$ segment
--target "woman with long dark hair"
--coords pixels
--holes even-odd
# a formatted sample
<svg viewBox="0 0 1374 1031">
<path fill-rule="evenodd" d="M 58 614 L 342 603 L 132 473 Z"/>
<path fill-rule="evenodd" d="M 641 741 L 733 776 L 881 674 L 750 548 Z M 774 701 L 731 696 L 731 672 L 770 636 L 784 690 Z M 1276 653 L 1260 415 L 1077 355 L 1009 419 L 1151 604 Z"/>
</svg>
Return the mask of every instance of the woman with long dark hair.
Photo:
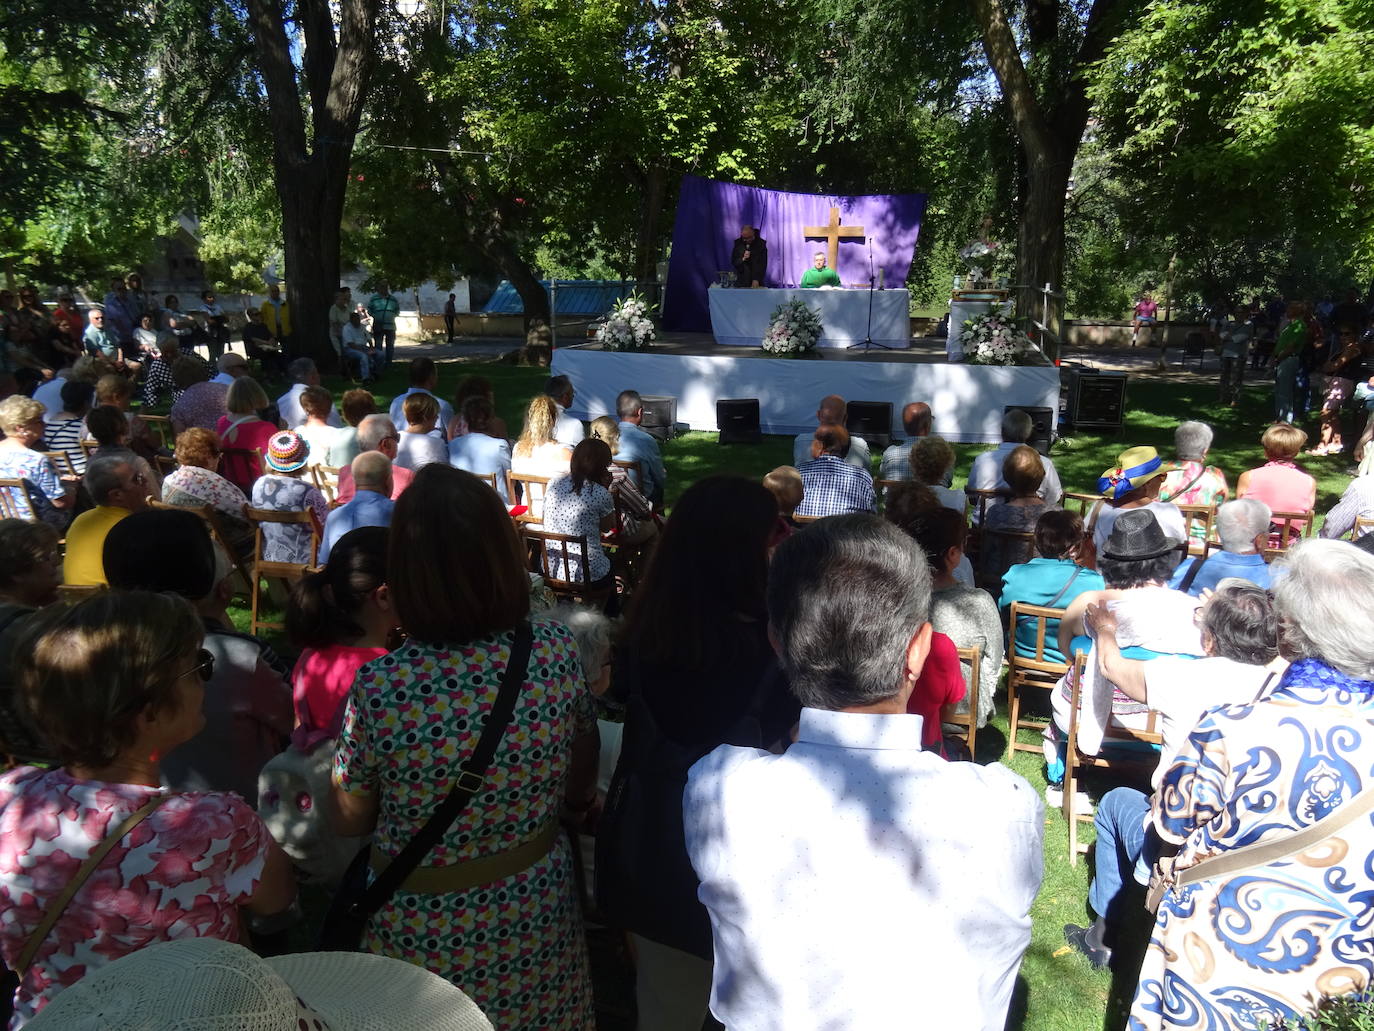
<svg viewBox="0 0 1374 1031">
<path fill-rule="evenodd" d="M 633 596 L 613 668 L 611 694 L 627 706 L 625 740 L 597 838 L 597 898 L 607 915 L 632 933 L 636 947 L 639 1027 L 656 1031 L 697 1030 L 705 1017 L 711 984 L 712 948 L 709 918 L 696 896 L 698 881 L 688 859 L 683 836 L 682 795 L 689 766 L 721 744 L 767 747 L 788 739 L 801 708 L 787 688 L 768 640 L 765 601 L 769 542 L 777 520 L 777 500 L 760 484 L 737 477 L 717 476 L 698 481 L 681 496 L 663 530 L 638 591 Z"/>
</svg>

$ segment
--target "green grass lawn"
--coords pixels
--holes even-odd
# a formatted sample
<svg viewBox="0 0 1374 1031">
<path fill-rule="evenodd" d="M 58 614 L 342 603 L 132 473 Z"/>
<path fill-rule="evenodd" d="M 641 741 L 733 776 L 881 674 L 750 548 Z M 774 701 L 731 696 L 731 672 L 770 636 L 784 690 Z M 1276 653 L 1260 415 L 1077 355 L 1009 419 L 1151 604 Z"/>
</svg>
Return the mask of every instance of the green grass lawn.
<svg viewBox="0 0 1374 1031">
<path fill-rule="evenodd" d="M 1066 922 L 1086 923 L 1090 859 L 1068 864 L 1066 828 L 1059 811 L 1045 812 L 1045 877 L 1035 905 L 1032 942 L 1020 971 L 1024 994 L 1013 1008 L 1012 1026 L 1035 1031 L 1095 1031 L 1122 1026 L 1121 1004 L 1129 1005 L 1130 982 L 1113 986 L 1111 974 L 1092 970 L 1087 961 L 1065 948 L 1061 930 Z M 1239 473 L 1263 462 L 1258 438 L 1270 419 L 1270 385 L 1249 386 L 1239 408 L 1218 406 L 1214 381 L 1202 378 L 1179 382 L 1132 382 L 1129 387 L 1127 424 L 1120 434 L 1079 434 L 1059 440 L 1051 453 L 1066 490 L 1092 492 L 1098 476 L 1126 446 L 1153 444 L 1167 458 L 1173 455 L 1173 429 L 1181 419 L 1192 418 L 1210 422 L 1217 434 L 1209 460 L 1224 470 L 1233 486 Z M 687 486 L 706 475 L 725 473 L 757 478 L 775 466 L 791 462 L 791 437 L 765 437 L 759 445 L 719 445 L 713 432 L 689 432 L 662 446 L 669 477 L 667 500 L 669 507 Z M 543 386 L 546 371 L 499 364 L 443 365 L 439 393 L 449 397 L 460 374 L 486 375 L 494 385 L 498 410 L 513 434 L 518 432 L 527 400 Z M 1353 471 L 1347 459 L 1327 458 L 1301 462 L 1319 480 L 1318 511 L 1325 511 L 1339 497 Z M 1005 692 L 997 699 L 997 714 L 978 737 L 978 762 L 1000 761 L 1007 741 Z M 1018 752 L 1010 765 L 1044 797 L 1043 764 L 1038 755 Z M 397 365 L 373 388 L 383 411 L 395 394 L 405 390 L 404 369 Z M 974 457 L 986 448 L 982 445 L 957 445 L 956 485 L 963 482 Z M 1083 824 L 1080 840 L 1092 841 L 1092 827 Z M 236 622 L 246 628 L 247 612 L 235 612 Z M 331 380 L 327 385 L 340 394 L 345 385 Z"/>
</svg>

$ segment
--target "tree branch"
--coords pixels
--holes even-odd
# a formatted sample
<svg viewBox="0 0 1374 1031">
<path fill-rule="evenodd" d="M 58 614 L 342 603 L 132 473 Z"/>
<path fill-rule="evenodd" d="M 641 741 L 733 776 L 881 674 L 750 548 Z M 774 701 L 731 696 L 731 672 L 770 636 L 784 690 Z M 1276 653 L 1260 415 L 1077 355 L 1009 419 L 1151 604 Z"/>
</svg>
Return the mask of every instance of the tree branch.
<svg viewBox="0 0 1374 1031">
<path fill-rule="evenodd" d="M 1087 71 L 1103 58 L 1107 48 L 1119 32 L 1121 22 L 1128 8 L 1128 0 L 1095 0 L 1087 18 L 1084 36 L 1074 60 L 1071 76 L 1066 85 L 1063 99 L 1056 111 L 1054 134 L 1062 144 L 1069 145 L 1076 143 L 1083 133 L 1091 107 L 1087 94 Z"/>
<path fill-rule="evenodd" d="M 997 78 L 1028 160 L 1037 163 L 1050 160 L 1056 148 L 1056 143 L 1020 56 L 1014 35 L 1000 0 L 968 0 L 979 29 L 988 61 Z"/>
<path fill-rule="evenodd" d="M 327 109 L 332 77 L 336 66 L 336 43 L 330 7 L 326 0 L 298 0 L 298 17 L 304 38 L 303 71 L 310 96 L 312 116 L 317 135 L 322 131 L 320 121 Z"/>
<path fill-rule="evenodd" d="M 279 162 L 302 163 L 307 159 L 305 124 L 298 98 L 297 83 L 279 0 L 248 0 L 249 15 L 256 41 L 259 70 L 265 82 L 275 149 Z"/>
</svg>

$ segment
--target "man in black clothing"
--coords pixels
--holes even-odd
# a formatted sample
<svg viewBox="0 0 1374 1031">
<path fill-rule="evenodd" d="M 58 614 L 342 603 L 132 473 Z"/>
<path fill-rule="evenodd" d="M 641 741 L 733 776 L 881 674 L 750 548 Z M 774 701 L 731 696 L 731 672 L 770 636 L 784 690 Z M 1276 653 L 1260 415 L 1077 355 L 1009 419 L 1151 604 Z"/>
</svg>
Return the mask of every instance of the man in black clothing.
<svg viewBox="0 0 1374 1031">
<path fill-rule="evenodd" d="M 746 225 L 741 228 L 740 237 L 734 242 L 731 259 L 736 276 L 735 287 L 760 287 L 764 285 L 767 262 L 767 246 L 765 241 L 757 235 L 753 226 Z"/>
</svg>

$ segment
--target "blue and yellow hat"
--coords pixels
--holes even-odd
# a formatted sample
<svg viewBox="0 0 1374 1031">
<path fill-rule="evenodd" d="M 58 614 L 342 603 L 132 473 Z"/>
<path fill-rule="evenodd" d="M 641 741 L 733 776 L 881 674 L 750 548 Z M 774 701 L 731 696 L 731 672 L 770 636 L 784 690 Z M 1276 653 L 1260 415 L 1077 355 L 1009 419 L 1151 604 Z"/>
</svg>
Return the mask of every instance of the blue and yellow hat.
<svg viewBox="0 0 1374 1031">
<path fill-rule="evenodd" d="M 1109 500 L 1117 499 L 1157 477 L 1165 475 L 1160 457 L 1153 447 L 1141 446 L 1128 449 L 1118 456 L 1118 465 L 1103 472 L 1098 481 L 1098 491 Z"/>
</svg>

